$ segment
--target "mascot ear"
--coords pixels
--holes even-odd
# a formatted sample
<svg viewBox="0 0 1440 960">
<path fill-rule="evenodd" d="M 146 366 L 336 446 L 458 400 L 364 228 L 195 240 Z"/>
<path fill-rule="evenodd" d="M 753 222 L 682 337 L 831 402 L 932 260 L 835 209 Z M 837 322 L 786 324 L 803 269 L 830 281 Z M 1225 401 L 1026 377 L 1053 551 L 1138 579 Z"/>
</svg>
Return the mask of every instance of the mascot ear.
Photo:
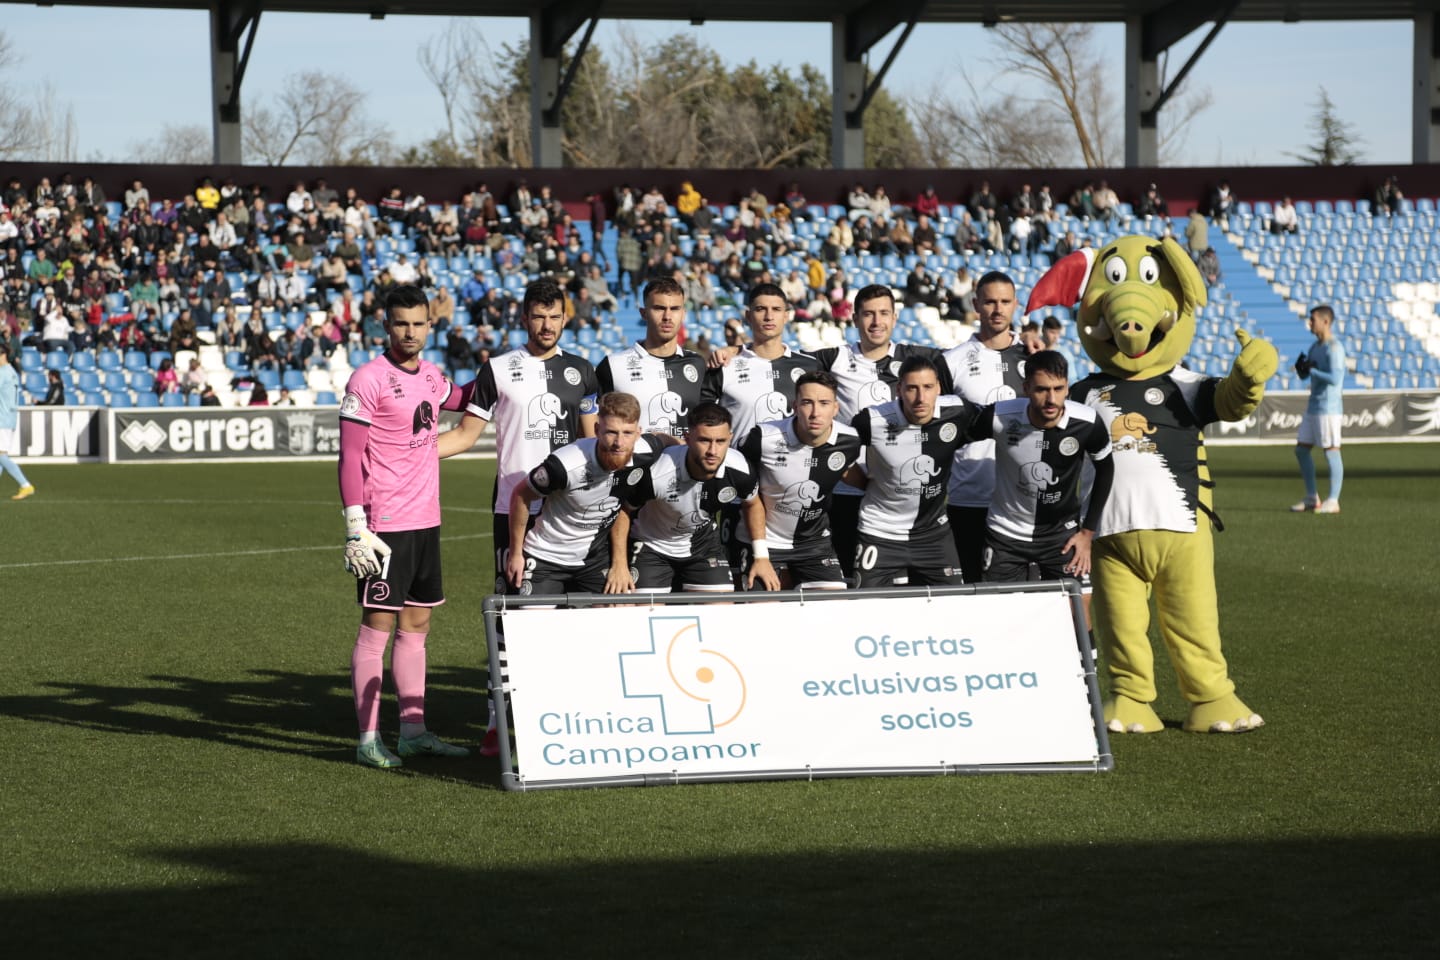
<svg viewBox="0 0 1440 960">
<path fill-rule="evenodd" d="M 1087 285 L 1096 256 L 1094 248 L 1082 248 L 1061 259 L 1039 280 L 1033 289 L 1025 310 L 1027 314 L 1045 306 L 1060 306 L 1071 307 L 1081 299 Z"/>
<path fill-rule="evenodd" d="M 1178 276 L 1184 297 L 1194 307 L 1206 306 L 1208 300 L 1207 289 L 1203 279 L 1195 263 L 1181 245 L 1171 237 L 1165 237 L 1158 247 L 1151 247 L 1151 252 L 1158 252 L 1168 263 Z"/>
</svg>

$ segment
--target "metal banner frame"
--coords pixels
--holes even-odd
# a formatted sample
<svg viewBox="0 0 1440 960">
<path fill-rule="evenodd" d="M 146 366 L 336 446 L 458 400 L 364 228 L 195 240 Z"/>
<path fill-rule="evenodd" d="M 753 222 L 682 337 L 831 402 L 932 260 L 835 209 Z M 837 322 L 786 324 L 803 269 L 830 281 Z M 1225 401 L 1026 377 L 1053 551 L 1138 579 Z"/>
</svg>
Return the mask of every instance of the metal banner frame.
<svg viewBox="0 0 1440 960">
<path fill-rule="evenodd" d="M 829 778 L 868 776 L 966 775 L 992 773 L 1110 772 L 1114 765 L 1103 715 L 1097 675 L 1085 622 L 1079 582 L 1068 579 L 1046 582 L 834 591 L 739 592 L 731 594 L 588 595 L 576 594 L 534 597 L 491 595 L 482 603 L 490 663 L 492 691 L 503 693 L 503 705 L 497 710 L 502 784 L 507 791 L 593 787 L 672 785 L 686 783 Z M 1083 676 L 1095 746 L 1093 760 L 1066 762 L 1012 762 L 969 764 L 938 763 L 925 765 L 793 767 L 718 771 L 620 774 L 543 780 L 527 775 L 515 754 L 528 755 L 529 745 L 520 742 L 512 752 L 511 698 L 526 692 L 502 681 L 500 644 L 505 612 L 530 608 L 592 609 L 618 607 L 656 609 L 704 605 L 799 604 L 835 603 L 864 599 L 928 598 L 1014 594 L 1058 594 L 1067 598 L 1074 630 L 1076 677 Z M 847 736 L 842 728 L 836 735 Z"/>
</svg>

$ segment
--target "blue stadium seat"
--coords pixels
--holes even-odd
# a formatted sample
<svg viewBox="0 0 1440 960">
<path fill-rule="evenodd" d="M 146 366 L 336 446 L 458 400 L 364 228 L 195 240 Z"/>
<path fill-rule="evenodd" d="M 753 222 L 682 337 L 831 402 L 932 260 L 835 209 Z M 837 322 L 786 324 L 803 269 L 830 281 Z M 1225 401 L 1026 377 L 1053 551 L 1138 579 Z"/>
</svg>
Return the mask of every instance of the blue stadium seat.
<svg viewBox="0 0 1440 960">
<path fill-rule="evenodd" d="M 187 398 L 187 406 L 192 407 L 199 407 L 201 404 L 201 394 L 197 391 L 192 391 Z"/>
<path fill-rule="evenodd" d="M 148 369 L 148 357 L 143 351 L 133 350 L 127 352 L 124 359 L 124 366 L 126 370 L 135 371 L 143 371 Z"/>
<path fill-rule="evenodd" d="M 150 368 L 153 370 L 158 370 L 162 362 L 167 359 L 173 360 L 173 356 L 170 352 L 162 350 L 156 350 L 150 354 Z"/>
<path fill-rule="evenodd" d="M 90 393 L 94 393 L 99 391 L 101 387 L 101 382 L 99 374 L 94 371 L 86 371 L 76 374 L 76 383 L 78 388 L 82 391 Z"/>
<path fill-rule="evenodd" d="M 293 391 L 307 389 L 305 376 L 302 371 L 290 369 L 285 371 L 282 377 L 281 384 L 284 388 Z"/>
<path fill-rule="evenodd" d="M 332 391 L 318 391 L 315 395 L 315 404 L 322 406 L 330 406 L 335 405 L 339 402 L 336 393 Z"/>
<path fill-rule="evenodd" d="M 101 382 L 104 389 L 113 392 L 118 391 L 122 392 L 128 390 L 128 385 L 124 372 L 116 371 L 106 371 L 103 375 Z"/>
<path fill-rule="evenodd" d="M 45 370 L 54 370 L 58 371 L 68 369 L 69 365 L 69 355 L 62 350 L 55 350 L 44 355 L 44 360 L 43 365 Z"/>
<path fill-rule="evenodd" d="M 264 386 L 266 390 L 278 390 L 281 384 L 280 380 L 280 376 L 275 370 L 268 368 L 260 368 L 256 373 L 256 378 L 260 384 Z"/>
<path fill-rule="evenodd" d="M 127 391 L 121 390 L 119 391 L 109 391 L 107 398 L 107 405 L 113 408 L 128 408 L 132 406 L 132 399 Z"/>
<path fill-rule="evenodd" d="M 79 372 L 88 372 L 96 370 L 97 365 L 95 356 L 90 350 L 78 350 L 71 358 L 70 365 L 72 370 Z"/>
<path fill-rule="evenodd" d="M 462 369 L 455 371 L 452 375 L 452 380 L 458 386 L 465 386 L 476 379 L 476 372 L 471 369 Z"/>
<path fill-rule="evenodd" d="M 131 371 L 129 378 L 129 385 L 130 389 L 138 393 L 152 391 L 154 384 L 154 375 L 148 371 Z"/>
<path fill-rule="evenodd" d="M 185 396 L 180 393 L 166 392 L 161 398 L 161 404 L 165 407 L 182 407 L 186 405 Z"/>
<path fill-rule="evenodd" d="M 159 407 L 159 398 L 151 391 L 136 392 L 134 406 L 144 408 Z"/>
<path fill-rule="evenodd" d="M 227 369 L 233 372 L 240 372 L 248 370 L 249 366 L 245 358 L 244 353 L 238 350 L 230 350 L 225 353 L 224 362 Z"/>
<path fill-rule="evenodd" d="M 44 370 L 44 356 L 35 347 L 22 347 L 20 353 L 20 359 L 21 371 L 26 373 Z"/>
<path fill-rule="evenodd" d="M 44 372 L 28 371 L 22 375 L 22 384 L 25 390 L 42 399 L 47 391 L 48 382 Z"/>
</svg>

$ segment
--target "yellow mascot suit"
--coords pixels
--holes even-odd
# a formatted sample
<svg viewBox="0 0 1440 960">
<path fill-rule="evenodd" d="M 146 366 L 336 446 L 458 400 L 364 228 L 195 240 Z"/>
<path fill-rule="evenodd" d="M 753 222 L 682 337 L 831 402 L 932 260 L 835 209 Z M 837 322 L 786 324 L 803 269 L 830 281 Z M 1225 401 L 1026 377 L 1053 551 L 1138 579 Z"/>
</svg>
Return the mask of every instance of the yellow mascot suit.
<svg viewBox="0 0 1440 960">
<path fill-rule="evenodd" d="M 1241 348 L 1226 378 L 1204 377 L 1177 366 L 1190 348 L 1196 330 L 1194 310 L 1206 303 L 1206 289 L 1197 268 L 1175 240 L 1126 235 L 1096 250 L 1085 248 L 1062 259 L 1037 283 L 1026 312 L 1047 306 L 1080 304 L 1077 325 L 1081 343 L 1100 371 L 1074 385 L 1071 397 L 1097 410 L 1111 431 L 1115 468 L 1114 485 L 1094 543 L 1092 565 L 1094 630 L 1111 677 L 1111 692 L 1104 711 L 1108 729 L 1118 733 L 1159 732 L 1164 725 L 1152 707 L 1156 692 L 1154 656 L 1148 634 L 1150 597 L 1153 593 L 1160 632 L 1189 708 L 1184 730 L 1230 734 L 1255 729 L 1264 721 L 1236 696 L 1221 649 L 1211 526 L 1215 519 L 1201 431 L 1208 422 L 1242 420 L 1259 405 L 1266 381 L 1277 371 L 1278 354 L 1272 345 L 1236 330 Z"/>
</svg>

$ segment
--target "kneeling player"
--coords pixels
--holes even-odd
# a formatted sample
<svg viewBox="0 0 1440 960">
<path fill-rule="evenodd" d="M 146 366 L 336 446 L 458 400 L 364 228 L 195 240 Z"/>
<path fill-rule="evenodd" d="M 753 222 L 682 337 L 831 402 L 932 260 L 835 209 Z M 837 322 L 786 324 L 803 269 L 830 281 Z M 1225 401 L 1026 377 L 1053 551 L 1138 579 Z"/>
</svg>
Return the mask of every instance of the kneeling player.
<svg viewBox="0 0 1440 960">
<path fill-rule="evenodd" d="M 742 503 L 754 497 L 755 480 L 744 457 L 732 449 L 730 413 L 715 402 L 699 404 L 689 412 L 689 431 L 684 444 L 665 451 L 648 467 L 627 472 L 621 497 L 634 515 L 630 528 L 631 568 L 637 592 L 668 592 L 675 589 L 702 592 L 732 592 L 733 576 L 715 519 L 721 508 L 731 503 Z"/>
<path fill-rule="evenodd" d="M 1031 563 L 1037 566 L 1041 580 L 1072 576 L 1088 583 L 1091 541 L 1111 488 L 1113 468 L 1109 433 L 1092 408 L 1068 400 L 1068 363 L 1061 354 L 1047 350 L 1029 357 L 1023 384 L 1024 396 L 982 408 L 968 432 L 968 440 L 996 439 L 996 481 L 988 514 L 984 577 L 986 581 L 1027 581 Z M 1080 477 L 1086 457 L 1094 464 L 1095 477 L 1083 525 L 1081 519 Z"/>
<path fill-rule="evenodd" d="M 859 539 L 856 552 L 857 583 L 861 588 L 909 585 L 960 585 L 963 581 L 956 546 L 949 530 L 946 508 L 949 477 L 955 451 L 963 442 L 976 408 L 961 398 L 941 394 L 941 373 L 932 359 L 914 355 L 901 363 L 897 399 L 859 412 L 852 423 L 865 450 L 864 468 L 857 464 L 847 473 L 846 481 L 865 488 L 859 516 Z"/>
<path fill-rule="evenodd" d="M 803 374 L 796 382 L 795 413 L 787 419 L 756 425 L 740 448 L 757 479 L 759 496 L 745 504 L 740 555 L 743 585 L 748 589 L 845 589 L 845 577 L 832 540 L 829 512 L 835 486 L 860 455 L 860 439 L 852 428 L 833 422 L 839 408 L 837 379 L 829 373 L 822 371 Z"/>
<path fill-rule="evenodd" d="M 620 505 L 617 471 L 649 465 L 672 440 L 656 435 L 639 433 L 640 405 L 632 395 L 612 392 L 601 396 L 595 436 L 565 446 L 552 453 L 517 486 L 511 498 L 509 514 L 510 554 L 505 573 L 511 593 L 545 595 L 570 592 L 601 593 L 625 592 L 629 579 L 624 547 L 624 526 L 612 532 Z M 542 497 L 545 501 L 533 526 L 527 531 L 530 503 Z M 620 545 L 612 551 L 612 534 Z"/>
</svg>

